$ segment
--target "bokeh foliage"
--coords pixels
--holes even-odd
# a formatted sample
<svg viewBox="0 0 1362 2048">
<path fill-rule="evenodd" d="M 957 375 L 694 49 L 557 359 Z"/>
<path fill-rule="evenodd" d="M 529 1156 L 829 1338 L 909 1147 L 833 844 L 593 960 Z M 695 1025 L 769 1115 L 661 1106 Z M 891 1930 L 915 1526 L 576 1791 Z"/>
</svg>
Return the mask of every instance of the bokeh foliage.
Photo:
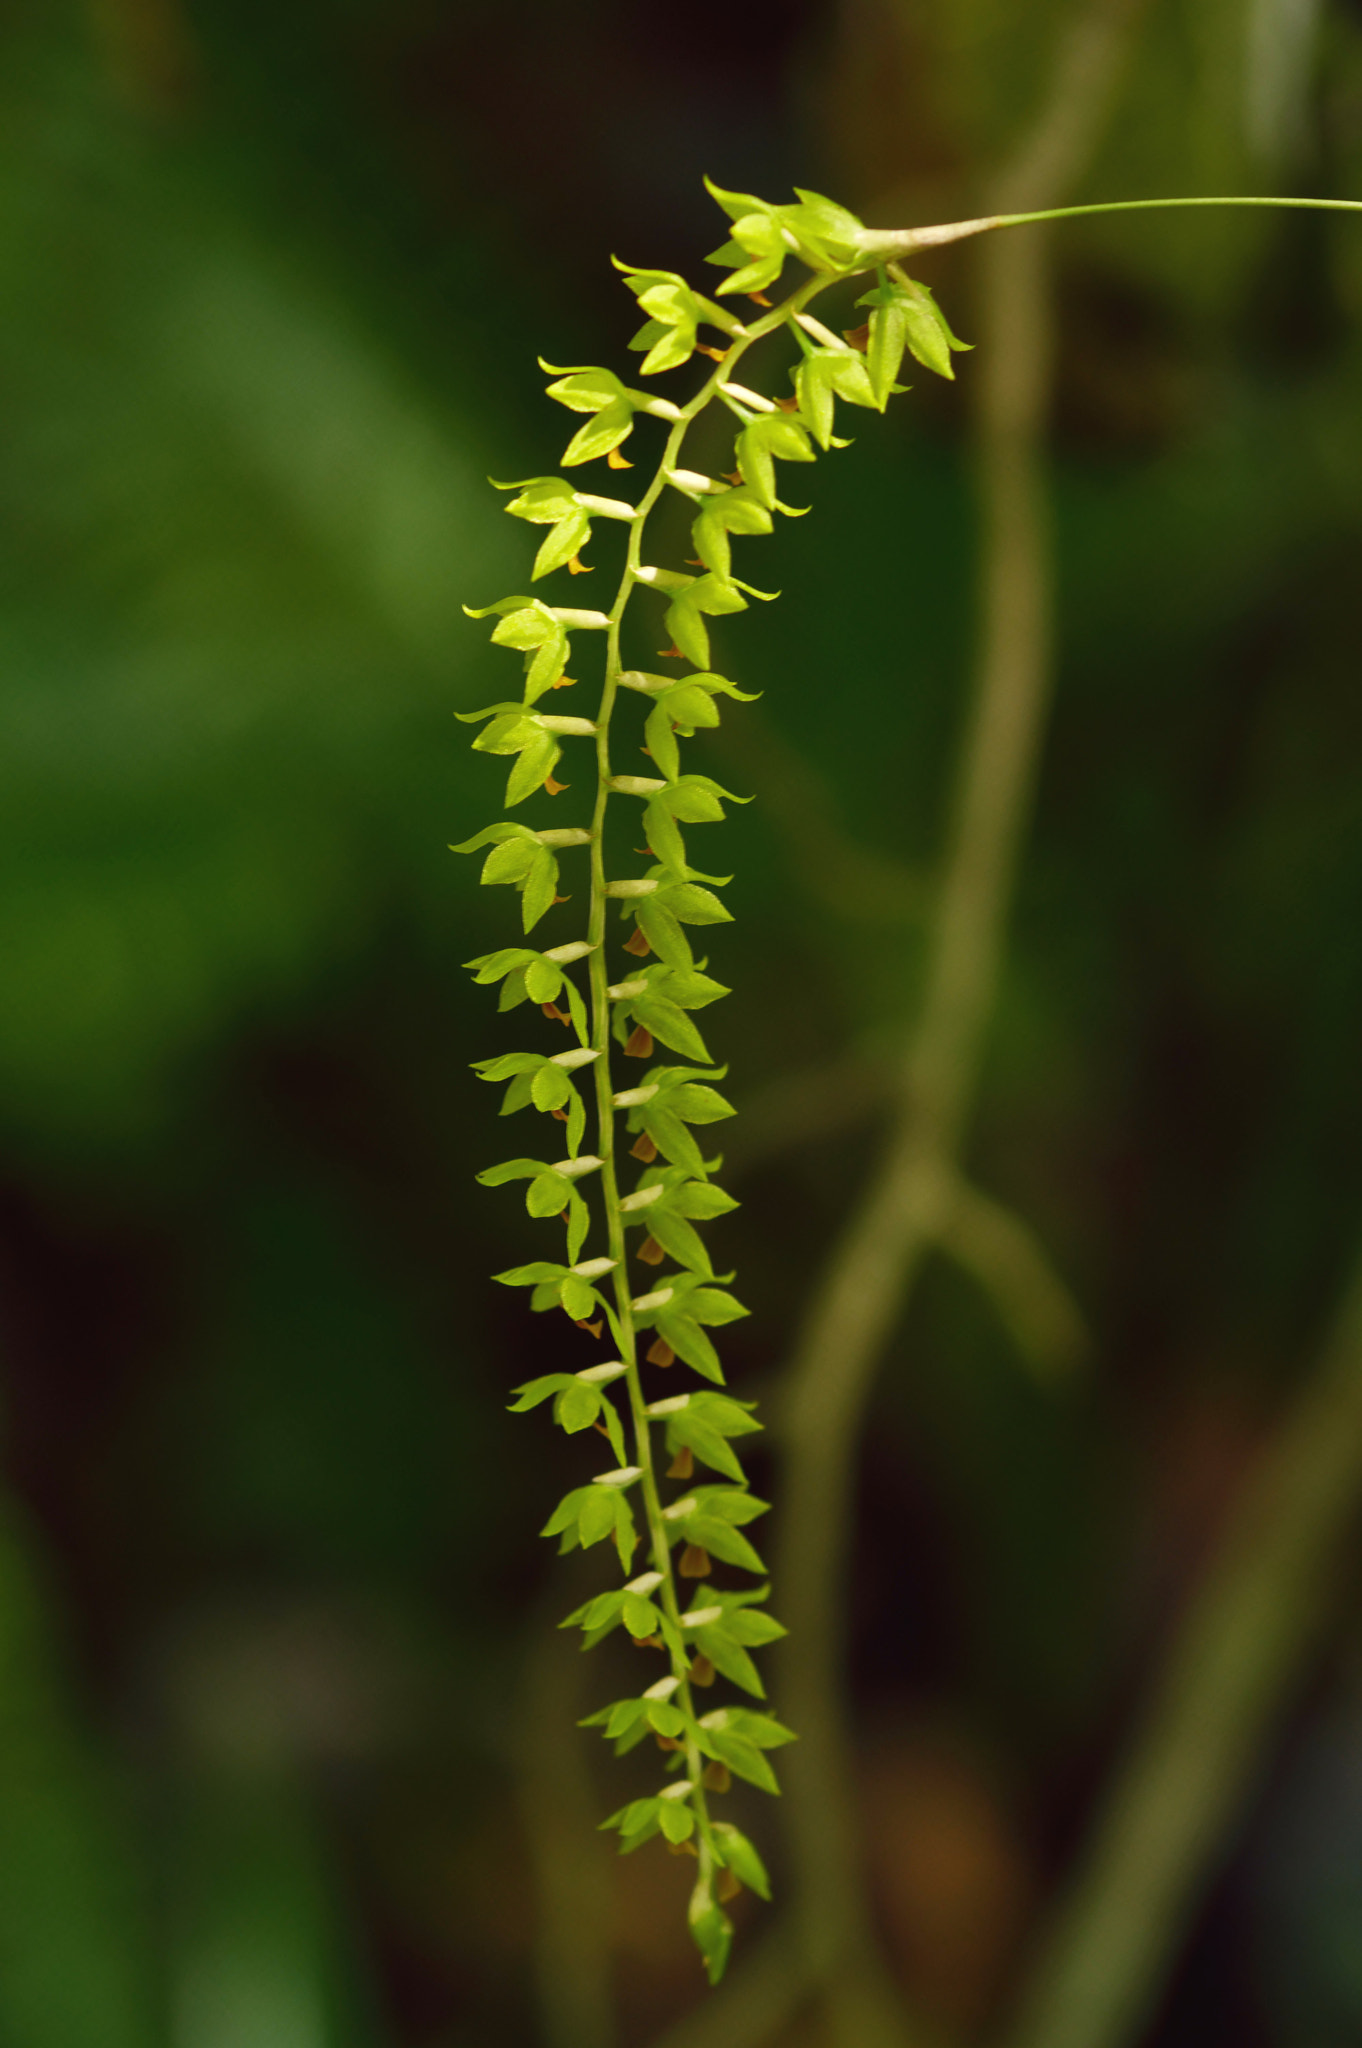
<svg viewBox="0 0 1362 2048">
<path fill-rule="evenodd" d="M 684 1880 L 663 1858 L 618 1892 L 553 1806 L 597 1795 L 545 1782 L 523 1645 L 546 1628 L 533 1530 L 570 1473 L 500 1409 L 511 1385 L 558 1366 L 481 1277 L 530 1253 L 530 1232 L 497 1236 L 471 1185 L 498 1142 L 466 1062 L 492 1051 L 457 963 L 499 942 L 497 918 L 442 849 L 481 822 L 483 785 L 449 715 L 493 698 L 499 671 L 458 608 L 514 584 L 515 539 L 480 479 L 545 470 L 558 444 L 532 360 L 616 362 L 633 312 L 604 257 L 694 265 L 714 238 L 699 175 L 768 192 L 810 183 L 883 223 L 963 214 L 1028 117 L 1061 7 L 904 0 L 732 9 L 720 33 L 657 8 L 165 0 L 26 1 L 0 30 L 0 368 L 6 436 L 0 496 L 0 929 L 7 1506 L 0 1587 L 0 2040 L 30 2048 L 607 2042 L 588 1964 L 528 1969 L 545 1875 L 584 1855 L 628 2039 L 649 2037 L 697 1988 L 667 1900 Z M 1362 875 L 1357 550 L 1362 517 L 1362 235 L 1347 222 L 1152 219 L 1073 225 L 1057 245 L 1061 346 L 1053 483 L 1061 578 L 1060 687 L 973 1154 L 978 1177 L 1034 1221 L 1072 1281 L 1097 1340 L 1089 1382 L 1065 1397 L 1032 1386 L 992 1308 L 964 1278 L 935 1266 L 893 1348 L 865 1458 L 853 1660 L 878 1898 L 896 1962 L 928 2006 L 974 2025 L 1070 1846 L 1164 1626 L 1267 1422 L 1307 1365 L 1353 1249 L 1359 1204 Z M 784 604 L 724 625 L 724 669 L 765 697 L 712 751 L 710 773 L 763 798 L 731 822 L 739 924 L 716 940 L 744 1209 L 726 1226 L 756 1314 L 735 1336 L 735 1380 L 771 1392 L 801 1294 L 873 1156 L 882 1074 L 912 1004 L 971 657 L 975 522 L 966 405 L 920 388 L 815 477 L 814 514 L 773 541 Z M 1206 2039 L 1208 2011 L 1245 2041 L 1341 2043 L 1362 2024 L 1354 1964 L 1358 1690 L 1345 1597 L 1330 1651 L 1151 2040 Z M 1263 185 L 1362 194 L 1362 21 L 1334 0 L 1271 159 L 1248 127 L 1254 7 L 1153 5 L 1086 197 Z M 972 270 L 963 252 L 929 273 L 958 333 L 971 336 Z M 788 1150 L 792 1087 L 825 1134 Z"/>
</svg>

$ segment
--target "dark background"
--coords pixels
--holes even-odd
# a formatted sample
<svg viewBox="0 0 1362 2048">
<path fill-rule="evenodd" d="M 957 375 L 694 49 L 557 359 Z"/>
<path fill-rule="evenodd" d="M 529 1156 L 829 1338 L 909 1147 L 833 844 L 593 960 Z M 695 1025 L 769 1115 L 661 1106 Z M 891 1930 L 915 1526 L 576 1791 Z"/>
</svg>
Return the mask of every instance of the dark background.
<svg viewBox="0 0 1362 2048">
<path fill-rule="evenodd" d="M 594 1581 L 534 1538 L 577 1458 L 504 1400 L 561 1342 L 485 1276 L 542 1248 L 513 1200 L 472 1186 L 505 1138 L 467 1064 L 511 1042 L 459 963 L 513 937 L 509 903 L 443 850 L 496 814 L 498 779 L 450 714 L 505 694 L 511 672 L 459 610 L 523 585 L 526 547 L 482 479 L 550 470 L 564 435 L 534 362 L 632 364 L 633 311 L 608 255 L 690 271 L 722 235 L 701 174 L 778 199 L 812 184 L 883 224 L 967 215 L 1041 93 L 1060 6 L 965 0 L 460 5 L 451 0 L 14 0 L 0 32 L 0 839 L 0 1309 L 5 1487 L 0 1535 L 0 2044 L 43 2048 L 608 2048 L 566 2035 L 538 1935 L 545 1857 L 579 1856 L 626 2044 L 646 2041 L 699 1996 L 677 1868 L 652 1850 L 619 1867 L 590 1830 L 628 1776 L 570 1732 L 610 1676 L 561 1653 L 552 1625 Z M 1351 1262 L 1362 1200 L 1362 693 L 1362 230 L 1345 218 L 1220 215 L 1073 224 L 1056 244 L 1061 349 L 1052 448 L 1061 597 L 1058 695 L 971 1152 L 976 1176 L 1040 1230 L 1096 1333 L 1091 1369 L 1067 1390 L 1038 1387 L 973 1283 L 933 1263 L 882 1373 L 864 1462 L 852 1664 L 875 1895 L 889 1956 L 920 2004 L 970 2036 L 1004 2005 L 1028 1928 L 1068 1864 L 1145 1674 L 1262 1437 L 1311 1363 Z M 971 662 L 976 539 L 967 402 L 927 377 L 789 493 L 815 514 L 784 526 L 749 573 L 785 600 L 724 627 L 719 665 L 764 698 L 727 720 L 712 772 L 761 796 L 724 834 L 737 922 L 711 949 L 734 998 L 711 1018 L 739 1106 L 724 1249 L 755 1312 L 727 1347 L 738 1392 L 773 1393 L 806 1287 L 875 1156 L 885 1070 L 910 1016 Z M 1362 1682 L 1354 1560 L 1333 1592 L 1331 1622 L 1146 2041 L 1332 2048 L 1362 2039 Z M 1362 193 L 1362 12 L 1322 5 L 1297 69 L 1260 55 L 1273 0 L 1158 0 L 1082 197 L 1225 189 Z M 922 266 L 966 339 L 976 275 L 968 248 Z M 782 1866 L 772 1810 L 750 1822 Z"/>
</svg>

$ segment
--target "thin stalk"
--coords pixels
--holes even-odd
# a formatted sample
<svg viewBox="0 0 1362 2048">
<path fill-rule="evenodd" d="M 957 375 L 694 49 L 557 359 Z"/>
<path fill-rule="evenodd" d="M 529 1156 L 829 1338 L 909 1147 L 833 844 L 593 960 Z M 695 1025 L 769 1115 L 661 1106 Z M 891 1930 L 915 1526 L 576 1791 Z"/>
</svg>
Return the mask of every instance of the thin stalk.
<svg viewBox="0 0 1362 2048">
<path fill-rule="evenodd" d="M 1253 196 L 1235 195 L 1156 198 L 1087 204 L 1023 212 L 1001 213 L 963 221 L 902 230 L 864 231 L 860 245 L 879 262 L 901 258 L 921 249 L 938 247 L 999 229 L 1079 217 L 1138 211 L 1215 207 L 1241 207 L 1341 211 L 1362 211 L 1362 201 L 1291 196 Z"/>
</svg>

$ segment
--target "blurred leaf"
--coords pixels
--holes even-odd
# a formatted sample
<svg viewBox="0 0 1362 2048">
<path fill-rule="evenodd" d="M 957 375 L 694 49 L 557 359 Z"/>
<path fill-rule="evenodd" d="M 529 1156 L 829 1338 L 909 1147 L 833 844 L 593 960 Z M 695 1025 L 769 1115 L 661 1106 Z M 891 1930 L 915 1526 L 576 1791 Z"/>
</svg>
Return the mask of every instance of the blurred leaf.
<svg viewBox="0 0 1362 2048">
<path fill-rule="evenodd" d="M 151 1950 L 148 1875 L 132 1831 L 132 1814 L 119 1811 L 105 1762 L 98 1759 L 73 1711 L 58 1671 L 29 1546 L 6 1507 L 0 1517 L 0 1919 L 0 2038 L 31 2048 L 87 2048 L 95 2040 L 112 2048 L 156 2048 L 162 2037 Z"/>
</svg>

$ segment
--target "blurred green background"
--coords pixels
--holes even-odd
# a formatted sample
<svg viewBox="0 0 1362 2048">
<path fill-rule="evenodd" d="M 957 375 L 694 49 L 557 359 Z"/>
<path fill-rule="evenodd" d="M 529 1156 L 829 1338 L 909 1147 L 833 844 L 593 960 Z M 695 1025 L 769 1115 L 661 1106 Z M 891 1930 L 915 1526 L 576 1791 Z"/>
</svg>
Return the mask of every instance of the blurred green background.
<svg viewBox="0 0 1362 2048">
<path fill-rule="evenodd" d="M 560 1342 L 485 1278 L 540 1241 L 471 1175 L 506 1148 L 467 1063 L 510 1042 L 459 963 L 507 938 L 507 903 L 443 850 L 496 814 L 498 781 L 451 715 L 504 694 L 510 671 L 460 611 L 523 583 L 525 546 L 482 479 L 551 469 L 565 432 L 533 360 L 625 364 L 633 311 L 607 255 L 690 270 L 722 235 L 700 176 L 776 198 L 809 183 L 883 224 L 966 215 L 1040 93 L 1060 0 L 752 0 L 685 13 L 652 0 L 11 0 L 0 29 L 0 958 L 0 1306 L 5 1494 L 0 1512 L 0 2048 L 606 2048 L 650 2040 L 702 1995 L 680 1912 L 686 1873 L 659 1853 L 618 1866 L 592 1830 L 630 1768 L 599 1763 L 571 1722 L 610 1696 L 607 1653 L 583 1666 L 552 1631 L 598 1562 L 559 1567 L 534 1533 L 577 1461 L 504 1399 Z M 870 1865 L 885 1948 L 918 2004 L 971 2039 L 1005 2004 L 1034 1916 L 1066 1870 L 1144 1674 L 1271 1419 L 1311 1361 L 1351 1260 L 1362 1204 L 1362 573 L 1362 230 L 1346 219 L 1226 215 L 1074 224 L 1055 246 L 1061 345 L 1052 447 L 1060 585 L 1058 693 L 971 1157 L 979 1178 L 1041 1231 L 1096 1333 L 1092 1371 L 1068 1392 L 1036 1387 L 988 1301 L 944 1263 L 930 1268 L 882 1375 L 862 1470 L 852 1663 Z M 764 695 L 713 743 L 714 773 L 761 796 L 725 835 L 737 922 L 712 948 L 734 997 L 712 1021 L 740 1109 L 725 1246 L 755 1313 L 728 1348 L 739 1392 L 773 1394 L 806 1286 L 875 1156 L 887 1064 L 907 1028 L 970 671 L 976 542 L 967 400 L 927 379 L 791 494 L 817 508 L 763 551 L 758 580 L 787 598 L 725 628 L 718 665 Z M 1147 2043 L 1338 2048 L 1362 2040 L 1362 1682 L 1355 1569 L 1341 1574 L 1329 1639 L 1190 1937 Z M 1082 197 L 1235 189 L 1362 194 L 1362 8 L 1353 0 L 1156 0 Z M 959 333 L 972 336 L 970 250 L 922 266 Z M 592 1938 L 561 1953 L 546 1904 L 567 1885 Z M 778 1822 L 753 1816 L 780 1875 Z"/>
</svg>

